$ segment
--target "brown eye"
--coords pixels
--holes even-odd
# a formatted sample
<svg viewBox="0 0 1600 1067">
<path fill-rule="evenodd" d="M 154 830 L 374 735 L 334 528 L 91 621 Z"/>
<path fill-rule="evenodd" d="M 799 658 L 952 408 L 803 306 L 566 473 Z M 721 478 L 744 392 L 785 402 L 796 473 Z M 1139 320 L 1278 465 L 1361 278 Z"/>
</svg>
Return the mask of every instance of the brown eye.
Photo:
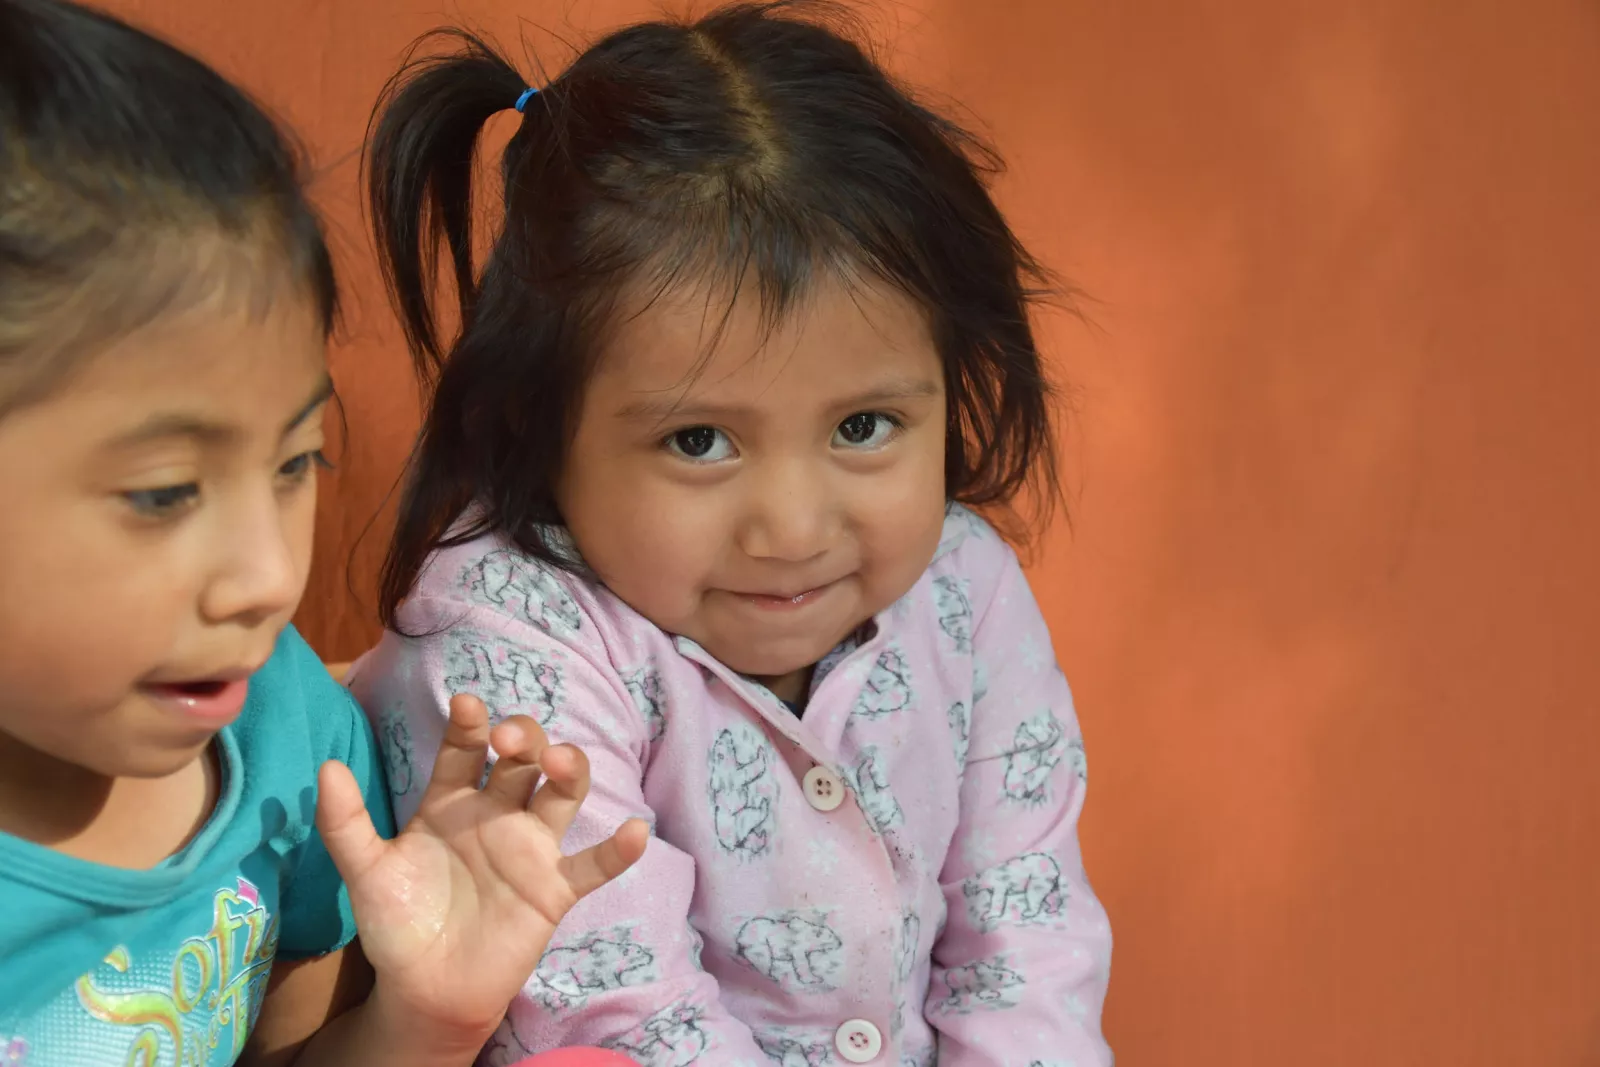
<svg viewBox="0 0 1600 1067">
<path fill-rule="evenodd" d="M 320 449 L 296 455 L 281 465 L 278 470 L 279 476 L 291 480 L 299 480 L 305 478 L 315 466 L 324 469 L 333 469 Z"/>
<path fill-rule="evenodd" d="M 185 483 L 151 489 L 127 491 L 122 494 L 135 511 L 146 517 L 165 517 L 173 515 L 198 500 L 200 489 L 198 483 Z"/>
<path fill-rule="evenodd" d="M 867 448 L 878 447 L 887 442 L 899 425 L 889 416 L 878 412 L 864 412 L 851 415 L 840 423 L 835 432 L 835 443 L 852 448 Z"/>
<path fill-rule="evenodd" d="M 698 462 L 715 462 L 731 458 L 732 454 L 731 443 L 721 431 L 711 427 L 699 426 L 676 431 L 667 438 L 665 443 L 668 449 L 683 458 Z"/>
</svg>

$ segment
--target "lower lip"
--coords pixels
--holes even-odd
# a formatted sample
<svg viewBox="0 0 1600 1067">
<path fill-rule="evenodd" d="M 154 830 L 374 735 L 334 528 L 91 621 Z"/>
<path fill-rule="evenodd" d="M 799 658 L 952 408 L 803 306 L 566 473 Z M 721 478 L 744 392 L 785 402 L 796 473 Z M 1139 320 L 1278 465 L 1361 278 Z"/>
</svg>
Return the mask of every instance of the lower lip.
<svg viewBox="0 0 1600 1067">
<path fill-rule="evenodd" d="M 742 599 L 759 609 L 771 612 L 786 612 L 799 610 L 815 602 L 831 588 L 831 584 L 807 591 L 794 597 L 783 597 L 760 594 L 738 594 Z"/>
<path fill-rule="evenodd" d="M 248 690 L 248 679 L 227 681 L 219 687 L 198 691 L 183 687 L 155 685 L 143 687 L 144 693 L 153 701 L 179 716 L 199 725 L 217 728 L 228 725 L 236 719 L 242 710 Z"/>
</svg>

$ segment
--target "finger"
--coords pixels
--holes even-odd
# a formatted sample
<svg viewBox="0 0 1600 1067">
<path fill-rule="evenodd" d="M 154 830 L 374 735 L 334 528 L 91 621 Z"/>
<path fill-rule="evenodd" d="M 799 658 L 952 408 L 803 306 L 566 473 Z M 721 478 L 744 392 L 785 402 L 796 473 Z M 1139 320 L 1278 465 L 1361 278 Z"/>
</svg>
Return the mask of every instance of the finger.
<svg viewBox="0 0 1600 1067">
<path fill-rule="evenodd" d="M 375 829 L 359 786 L 350 769 L 340 762 L 329 760 L 321 766 L 318 777 L 318 797 L 315 820 L 325 847 L 342 879 L 348 884 L 359 880 L 380 858 L 385 846 Z"/>
<path fill-rule="evenodd" d="M 573 821 L 587 794 L 590 784 L 590 772 L 587 758 L 581 749 L 571 744 L 547 747 L 542 758 L 543 771 L 547 780 L 533 796 L 530 810 L 559 838 L 563 837 Z"/>
<path fill-rule="evenodd" d="M 437 790 L 452 791 L 464 788 L 477 789 L 488 754 L 490 731 L 488 710 L 481 700 L 469 694 L 458 694 L 450 700 L 450 717 L 438 751 L 428 789 L 429 794 Z"/>
<path fill-rule="evenodd" d="M 541 772 L 541 757 L 549 747 L 544 732 L 536 721 L 526 716 L 515 716 L 496 726 L 490 735 L 497 757 L 483 791 L 496 800 L 518 811 L 527 809 Z"/>
<path fill-rule="evenodd" d="M 650 836 L 648 824 L 639 819 L 629 819 L 610 838 L 579 853 L 563 858 L 560 863 L 561 871 L 579 899 L 608 883 L 631 867 L 645 852 Z"/>
</svg>

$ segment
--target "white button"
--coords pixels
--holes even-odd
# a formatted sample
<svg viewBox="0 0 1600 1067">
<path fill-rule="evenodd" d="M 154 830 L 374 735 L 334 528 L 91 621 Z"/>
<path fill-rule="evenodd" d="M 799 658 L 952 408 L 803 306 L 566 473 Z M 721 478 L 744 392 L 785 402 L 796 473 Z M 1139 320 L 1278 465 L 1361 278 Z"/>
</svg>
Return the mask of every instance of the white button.
<svg viewBox="0 0 1600 1067">
<path fill-rule="evenodd" d="M 859 1064 L 867 1063 L 878 1057 L 883 1045 L 881 1032 L 872 1022 L 855 1018 L 841 1025 L 835 1034 L 836 1048 L 847 1062 Z"/>
<path fill-rule="evenodd" d="M 804 776 L 803 787 L 807 800 L 814 809 L 823 812 L 831 812 L 838 808 L 844 800 L 845 788 L 839 776 L 821 766 L 813 766 Z"/>
</svg>

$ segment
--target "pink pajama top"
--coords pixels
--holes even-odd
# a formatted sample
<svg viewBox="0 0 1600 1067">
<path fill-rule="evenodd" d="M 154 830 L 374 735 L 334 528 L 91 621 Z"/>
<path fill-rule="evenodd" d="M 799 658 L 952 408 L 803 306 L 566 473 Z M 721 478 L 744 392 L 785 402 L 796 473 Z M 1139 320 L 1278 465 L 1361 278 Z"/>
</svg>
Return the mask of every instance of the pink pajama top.
<svg viewBox="0 0 1600 1067">
<path fill-rule="evenodd" d="M 651 822 L 654 836 L 638 865 L 573 908 L 480 1062 L 496 1066 L 563 1045 L 604 1045 L 648 1067 L 881 1064 L 897 1067 L 1106 1067 L 1112 1059 L 1099 1027 L 1112 943 L 1107 918 L 1085 878 L 1076 829 L 1087 783 L 1083 748 L 1068 686 L 1054 659 L 1046 626 L 1013 553 L 981 518 L 952 505 L 936 555 L 913 589 L 817 665 L 803 716 L 687 639 L 663 632 L 599 585 L 540 566 L 493 536 L 437 553 L 400 614 L 411 639 L 390 633 L 357 666 L 351 683 L 384 746 L 398 821 L 416 812 L 446 721 L 450 694 L 476 692 L 497 716 L 528 713 L 557 741 L 579 744 L 591 760 L 593 788 L 565 843 L 570 851 L 598 842 L 633 815 Z"/>
</svg>

